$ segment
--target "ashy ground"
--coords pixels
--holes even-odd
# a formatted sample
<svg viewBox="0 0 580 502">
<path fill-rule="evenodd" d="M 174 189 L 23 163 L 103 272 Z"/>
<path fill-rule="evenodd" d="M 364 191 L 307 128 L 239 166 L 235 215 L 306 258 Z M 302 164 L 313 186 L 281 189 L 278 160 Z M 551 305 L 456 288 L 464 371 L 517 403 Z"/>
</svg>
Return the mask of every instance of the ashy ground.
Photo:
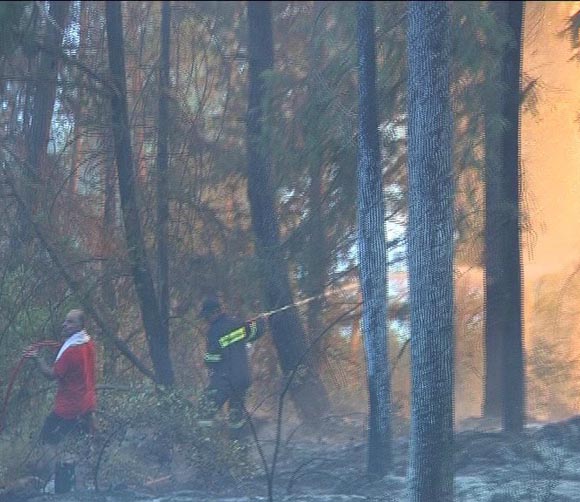
<svg viewBox="0 0 580 502">
<path fill-rule="evenodd" d="M 559 502 L 580 501 L 580 416 L 562 422 L 530 426 L 522 436 L 507 435 L 476 421 L 471 424 L 472 429 L 457 432 L 455 442 L 455 500 L 467 502 L 508 502 L 512 501 L 543 502 Z M 273 483 L 273 499 L 277 502 L 332 502 L 385 501 L 404 502 L 408 499 L 405 480 L 408 446 L 405 437 L 395 440 L 395 466 L 392 474 L 383 479 L 369 479 L 365 473 L 366 451 L 363 417 L 329 417 L 316 430 L 302 426 L 284 425 Z M 41 494 L 32 489 L 0 495 L 0 500 L 14 502 L 21 500 L 72 502 L 268 502 L 267 480 L 256 443 L 250 443 L 250 459 L 255 465 L 254 474 L 241 478 L 234 475 L 224 475 L 223 481 L 208 488 L 203 479 L 188 479 L 187 473 L 174 460 L 171 471 L 159 473 L 159 477 L 142 486 L 118 486 L 115 490 L 102 493 L 88 491 L 61 495 Z M 269 466 L 275 447 L 275 423 L 266 423 L 259 428 L 260 446 Z"/>
</svg>

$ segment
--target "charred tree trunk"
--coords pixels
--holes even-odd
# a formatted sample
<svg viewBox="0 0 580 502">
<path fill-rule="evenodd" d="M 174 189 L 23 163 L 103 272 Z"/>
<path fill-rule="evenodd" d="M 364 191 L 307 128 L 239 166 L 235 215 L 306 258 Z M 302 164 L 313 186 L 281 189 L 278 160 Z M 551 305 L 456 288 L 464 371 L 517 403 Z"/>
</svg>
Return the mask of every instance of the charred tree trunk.
<svg viewBox="0 0 580 502">
<path fill-rule="evenodd" d="M 507 306 L 504 292 L 506 278 L 500 250 L 503 228 L 508 213 L 504 205 L 505 198 L 502 177 L 503 150 L 502 129 L 498 124 L 503 117 L 505 105 L 505 87 L 502 81 L 502 68 L 496 73 L 487 75 L 487 79 L 495 79 L 488 84 L 498 86 L 497 90 L 485 103 L 484 117 L 485 137 L 485 248 L 484 256 L 485 262 L 484 301 L 484 381 L 483 414 L 486 418 L 501 419 L 503 407 L 502 388 L 502 371 L 505 334 L 507 330 L 506 318 Z M 493 2 L 488 5 L 500 23 L 507 23 L 507 2 Z M 503 53 L 494 54 L 497 59 L 502 60 Z"/>
<path fill-rule="evenodd" d="M 64 30 L 71 1 L 50 1 L 48 16 L 52 22 L 46 21 L 45 34 L 43 41 L 44 50 L 39 51 L 36 68 L 33 72 L 34 78 L 33 85 L 28 84 L 26 104 L 23 111 L 24 119 L 26 167 L 25 171 L 27 183 L 26 190 L 26 199 L 30 201 L 34 217 L 38 213 L 44 191 L 37 188 L 49 178 L 47 171 L 47 151 L 56 96 L 59 65 L 57 54 L 62 44 Z M 26 215 L 19 212 L 17 216 L 18 224 L 11 246 L 16 254 L 26 256 L 23 247 L 29 246 L 35 236 L 29 226 L 25 224 Z"/>
<path fill-rule="evenodd" d="M 369 400 L 368 473 L 383 476 L 390 470 L 392 460 L 390 416 L 391 412 L 391 400 L 388 357 L 387 296 L 387 260 L 385 226 L 385 208 L 383 195 L 378 128 L 376 85 L 376 62 L 374 5 L 370 2 L 358 2 L 357 18 L 359 71 L 359 135 L 358 158 L 358 233 L 360 281 L 363 301 L 362 326 L 367 368 L 367 377 Z"/>
<path fill-rule="evenodd" d="M 485 375 L 484 415 L 490 417 L 502 417 L 504 429 L 511 432 L 519 432 L 523 429 L 525 412 L 525 389 L 523 368 L 522 277 L 520 230 L 520 175 L 519 170 L 520 94 L 522 46 L 523 2 L 491 2 L 490 7 L 499 21 L 507 24 L 513 32 L 515 42 L 507 46 L 501 56 L 502 63 L 499 75 L 501 89 L 495 94 L 497 98 L 486 105 L 486 203 L 485 258 L 486 275 L 485 286 Z M 500 117 L 507 126 L 502 130 L 491 122 Z"/>
<path fill-rule="evenodd" d="M 169 212 L 168 189 L 169 151 L 168 147 L 169 137 L 169 118 L 168 101 L 170 65 L 170 44 L 171 10 L 169 0 L 164 0 L 161 5 L 161 38 L 159 103 L 157 167 L 157 252 L 158 274 L 159 308 L 164 332 L 169 333 L 169 269 L 168 246 L 168 228 Z"/>
<path fill-rule="evenodd" d="M 308 153 L 309 175 L 308 199 L 309 209 L 308 239 L 306 245 L 306 258 L 305 262 L 306 272 L 304 291 L 307 298 L 316 297 L 306 305 L 307 324 L 309 333 L 308 340 L 314 340 L 324 330 L 324 320 L 323 316 L 326 302 L 324 296 L 328 280 L 329 260 L 327 232 L 324 217 L 324 193 L 325 151 L 317 145 Z M 305 137 L 320 137 L 324 110 L 321 101 L 318 79 L 314 76 L 320 69 L 321 64 L 325 64 L 323 52 L 313 40 L 309 54 L 310 80 L 314 82 L 309 93 L 312 104 L 312 120 L 306 120 L 303 126 Z M 321 340 L 314 348 L 313 355 L 320 371 L 324 366 L 327 343 Z M 316 24 L 325 6 L 324 1 L 314 3 L 312 11 L 312 26 L 316 30 Z"/>
<path fill-rule="evenodd" d="M 500 164 L 502 157 L 501 133 L 494 118 L 499 117 L 503 108 L 503 92 L 499 91 L 485 106 L 484 116 L 485 124 L 485 224 L 485 237 L 484 324 L 484 382 L 483 413 L 484 417 L 500 419 L 502 412 L 501 384 L 502 380 L 501 374 L 503 351 L 503 335 L 506 331 L 505 301 L 502 292 L 502 284 L 505 280 L 499 252 L 501 222 L 506 218 L 502 207 L 501 189 L 502 189 Z"/>
<path fill-rule="evenodd" d="M 42 179 L 46 177 L 46 156 L 56 95 L 58 72 L 58 58 L 56 54 L 62 43 L 65 24 L 71 1 L 50 1 L 49 6 L 49 16 L 58 26 L 54 26 L 51 22 L 47 22 L 47 34 L 45 40 L 46 50 L 41 51 L 32 104 L 31 122 L 27 142 L 28 163 L 33 177 Z"/>
<path fill-rule="evenodd" d="M 522 432 L 525 420 L 525 399 L 522 308 L 522 277 L 520 219 L 520 166 L 519 145 L 520 123 L 520 90 L 522 51 L 522 34 L 524 5 L 522 1 L 511 1 L 507 3 L 507 21 L 514 34 L 515 45 L 507 47 L 502 63 L 502 79 L 505 83 L 506 93 L 504 104 L 504 116 L 508 125 L 502 138 L 503 148 L 503 181 L 505 188 L 505 204 L 510 209 L 501 232 L 503 245 L 500 245 L 505 273 L 506 328 L 503 346 L 502 371 L 503 427 L 508 432 Z"/>
<path fill-rule="evenodd" d="M 139 301 L 143 323 L 156 376 L 157 382 L 166 385 L 174 384 L 174 376 L 169 351 L 169 334 L 164 328 L 147 257 L 142 231 L 135 182 L 135 178 L 126 97 L 126 80 L 121 7 L 119 1 L 107 1 L 106 6 L 106 25 L 107 31 L 109 64 L 115 87 L 111 104 L 113 132 L 118 173 L 119 191 L 125 231 L 133 278 Z"/>
<path fill-rule="evenodd" d="M 106 131 L 103 136 L 106 155 L 104 179 L 103 232 L 101 238 L 104 258 L 103 269 L 103 278 L 101 288 L 103 302 L 112 314 L 117 310 L 117 292 L 115 287 L 112 261 L 113 257 L 112 243 L 114 242 L 115 230 L 115 223 L 117 215 L 116 194 L 115 187 L 116 181 L 114 159 L 114 142 L 110 131 Z M 112 350 L 113 344 L 109 338 L 104 338 L 105 348 L 103 362 L 103 373 L 108 377 L 114 377 L 116 373 L 116 353 Z M 112 315 L 111 330 L 116 337 L 118 333 L 118 322 Z"/>
<path fill-rule="evenodd" d="M 273 69 L 273 46 L 270 2 L 249 1 L 248 5 L 249 45 L 249 95 L 247 120 L 248 190 L 253 228 L 256 238 L 256 246 L 265 283 L 265 297 L 267 309 L 271 310 L 294 303 L 286 262 L 281 254 L 279 228 L 270 173 L 270 161 L 264 153 L 261 143 L 263 107 L 266 85 L 264 73 Z M 307 348 L 305 333 L 296 308 L 291 308 L 270 317 L 270 323 L 275 345 L 283 372 L 287 374 L 295 370 Z M 296 405 L 302 416 L 307 419 L 319 417 L 328 407 L 328 399 L 324 386 L 310 361 L 302 367 L 301 378 L 291 387 L 291 394 Z"/>
<path fill-rule="evenodd" d="M 411 353 L 412 391 L 409 478 L 410 500 L 414 502 L 453 502 L 453 248 L 453 227 L 454 195 L 452 161 L 452 125 L 449 84 L 450 39 L 448 6 L 446 2 L 424 2 L 412 1 L 409 8 L 408 47 L 409 81 L 408 102 L 409 200 L 408 249 L 411 316 Z"/>
</svg>

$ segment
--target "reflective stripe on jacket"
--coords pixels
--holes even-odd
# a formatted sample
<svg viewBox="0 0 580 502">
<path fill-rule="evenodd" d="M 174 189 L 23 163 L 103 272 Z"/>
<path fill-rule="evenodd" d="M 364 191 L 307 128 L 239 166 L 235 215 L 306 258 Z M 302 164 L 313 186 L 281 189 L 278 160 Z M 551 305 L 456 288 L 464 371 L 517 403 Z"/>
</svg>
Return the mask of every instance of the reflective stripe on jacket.
<svg viewBox="0 0 580 502">
<path fill-rule="evenodd" d="M 206 336 L 207 348 L 204 360 L 210 371 L 210 380 L 214 380 L 221 385 L 225 384 L 235 389 L 246 389 L 250 386 L 251 378 L 246 348 L 247 334 L 245 324 L 222 312 L 210 325 Z"/>
</svg>

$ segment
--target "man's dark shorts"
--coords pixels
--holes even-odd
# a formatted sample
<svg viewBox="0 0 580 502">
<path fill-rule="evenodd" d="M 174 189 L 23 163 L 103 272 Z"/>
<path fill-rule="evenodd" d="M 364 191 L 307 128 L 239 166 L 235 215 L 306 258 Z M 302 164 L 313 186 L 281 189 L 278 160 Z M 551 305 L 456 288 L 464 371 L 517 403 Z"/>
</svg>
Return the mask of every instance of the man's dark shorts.
<svg viewBox="0 0 580 502">
<path fill-rule="evenodd" d="M 46 417 L 44 424 L 42 428 L 40 438 L 42 442 L 54 445 L 62 441 L 64 437 L 71 433 L 81 433 L 90 434 L 93 429 L 92 425 L 93 421 L 92 413 L 90 412 L 74 419 L 68 419 L 58 416 L 53 412 Z"/>
</svg>

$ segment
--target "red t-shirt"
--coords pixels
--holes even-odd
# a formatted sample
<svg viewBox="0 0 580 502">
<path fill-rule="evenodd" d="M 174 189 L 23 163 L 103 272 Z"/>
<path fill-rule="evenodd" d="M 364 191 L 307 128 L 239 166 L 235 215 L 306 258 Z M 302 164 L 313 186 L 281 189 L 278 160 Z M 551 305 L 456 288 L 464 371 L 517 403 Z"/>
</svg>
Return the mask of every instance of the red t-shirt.
<svg viewBox="0 0 580 502">
<path fill-rule="evenodd" d="M 95 364 L 95 343 L 91 340 L 86 343 L 69 347 L 54 364 L 53 372 L 57 379 L 58 387 L 55 400 L 54 413 L 62 418 L 71 419 L 96 409 Z"/>
</svg>

